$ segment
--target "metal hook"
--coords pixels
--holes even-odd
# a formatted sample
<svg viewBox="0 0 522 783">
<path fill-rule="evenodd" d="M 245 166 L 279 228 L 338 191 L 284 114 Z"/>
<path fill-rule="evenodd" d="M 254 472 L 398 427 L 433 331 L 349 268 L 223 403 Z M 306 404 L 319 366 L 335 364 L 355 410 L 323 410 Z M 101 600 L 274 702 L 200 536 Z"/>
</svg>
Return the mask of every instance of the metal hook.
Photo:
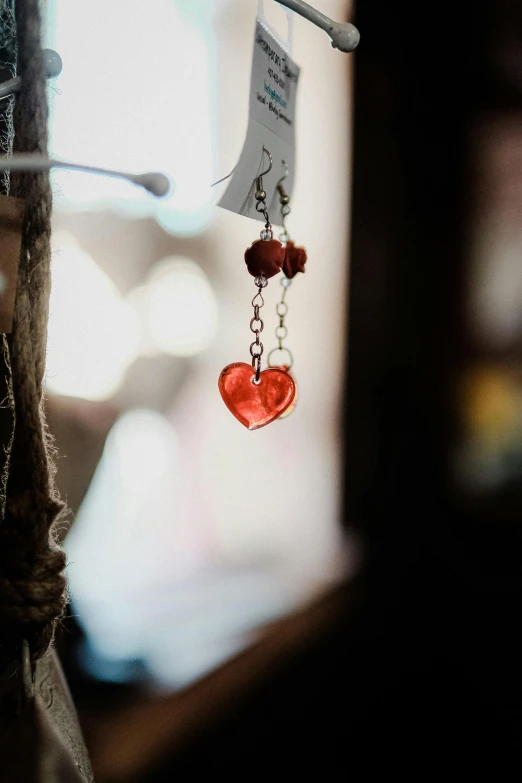
<svg viewBox="0 0 522 783">
<path fill-rule="evenodd" d="M 282 160 L 282 163 L 285 168 L 285 171 L 283 175 L 277 183 L 276 188 L 280 196 L 281 212 L 283 232 L 279 237 L 281 241 L 285 242 L 291 239 L 286 226 L 286 218 L 292 209 L 289 207 L 290 199 L 284 188 L 282 183 L 289 176 L 289 167 L 286 161 Z"/>
<path fill-rule="evenodd" d="M 289 173 L 289 167 L 285 160 L 282 160 L 282 163 L 285 168 L 285 171 L 283 175 L 277 183 L 276 188 L 282 197 L 288 197 L 281 183 L 288 177 Z"/>
<path fill-rule="evenodd" d="M 264 176 L 270 172 L 272 168 L 273 164 L 273 160 L 271 154 L 265 146 L 263 146 L 263 155 L 265 152 L 268 156 L 269 160 L 269 168 L 265 170 L 265 171 L 261 173 L 260 177 Z"/>
<path fill-rule="evenodd" d="M 256 177 L 256 188 L 258 192 L 262 191 L 264 190 L 263 185 L 263 176 L 267 175 L 272 169 L 273 165 L 273 160 L 271 154 L 263 144 L 263 157 L 266 152 L 269 159 L 269 167 L 264 171 Z"/>
<path fill-rule="evenodd" d="M 280 178 L 279 183 L 281 182 L 288 177 L 289 173 L 289 166 L 285 160 L 281 160 L 282 164 L 285 168 L 285 172 L 283 176 Z"/>
</svg>

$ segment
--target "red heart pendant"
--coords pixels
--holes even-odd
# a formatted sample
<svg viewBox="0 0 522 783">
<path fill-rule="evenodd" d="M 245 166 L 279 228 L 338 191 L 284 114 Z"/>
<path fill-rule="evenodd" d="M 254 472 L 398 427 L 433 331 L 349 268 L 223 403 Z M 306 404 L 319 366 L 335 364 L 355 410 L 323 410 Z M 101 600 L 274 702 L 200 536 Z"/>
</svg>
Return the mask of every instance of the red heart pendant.
<svg viewBox="0 0 522 783">
<path fill-rule="evenodd" d="M 295 383 L 289 374 L 281 370 L 269 368 L 260 373 L 258 385 L 254 384 L 255 372 L 251 365 L 240 362 L 227 365 L 221 372 L 218 383 L 219 389 L 224 402 L 232 414 L 246 427 L 250 430 L 254 430 L 264 426 L 278 418 L 293 402 L 295 395 Z"/>
</svg>

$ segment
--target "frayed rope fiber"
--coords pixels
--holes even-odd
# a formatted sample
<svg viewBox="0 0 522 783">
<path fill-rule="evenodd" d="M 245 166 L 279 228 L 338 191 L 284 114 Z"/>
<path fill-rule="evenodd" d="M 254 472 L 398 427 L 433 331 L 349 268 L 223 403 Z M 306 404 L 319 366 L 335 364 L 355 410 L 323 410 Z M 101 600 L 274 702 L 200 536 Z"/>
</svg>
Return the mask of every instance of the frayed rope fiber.
<svg viewBox="0 0 522 783">
<path fill-rule="evenodd" d="M 42 404 L 50 283 L 50 226 L 52 199 L 48 172 L 12 172 L 10 194 L 25 199 L 26 205 L 22 237 L 22 247 L 12 333 L 8 338 L 11 367 L 15 426 L 10 458 L 5 517 L 0 524 L 0 646 L 5 654 L 11 645 L 18 647 L 22 639 L 28 639 L 33 658 L 42 656 L 52 641 L 56 624 L 66 605 L 65 554 L 55 542 L 55 523 L 64 510 L 54 485 L 55 470 L 52 459 L 52 445 L 46 428 Z M 13 118 L 15 134 L 13 148 L 15 152 L 47 154 L 47 114 L 46 81 L 41 46 L 39 0 L 16 0 L 16 15 L 18 55 L 17 72 L 22 78 L 23 87 L 17 99 Z"/>
</svg>

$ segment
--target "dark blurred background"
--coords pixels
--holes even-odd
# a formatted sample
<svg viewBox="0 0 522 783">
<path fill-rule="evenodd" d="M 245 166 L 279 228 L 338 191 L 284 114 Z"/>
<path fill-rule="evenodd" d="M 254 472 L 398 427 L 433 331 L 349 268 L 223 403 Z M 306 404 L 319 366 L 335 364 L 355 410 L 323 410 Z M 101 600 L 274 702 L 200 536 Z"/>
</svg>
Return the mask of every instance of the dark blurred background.
<svg viewBox="0 0 522 783">
<path fill-rule="evenodd" d="M 313 601 L 292 612 L 280 612 L 257 639 L 186 687 L 169 692 L 143 689 L 138 675 L 120 684 L 92 677 L 81 664 L 84 632 L 73 616 L 66 619 L 59 643 L 100 783 L 200 778 L 215 773 L 234 779 L 354 776 L 363 780 L 379 770 L 426 779 L 433 773 L 470 776 L 491 768 L 490 780 L 511 780 L 520 770 L 522 735 L 521 651 L 518 626 L 522 593 L 522 5 L 506 0 L 463 0 L 447 8 L 410 2 L 365 0 L 356 6 L 354 19 L 362 34 L 353 77 L 354 125 L 350 224 L 346 378 L 342 407 L 342 523 L 364 552 L 359 575 L 323 587 Z M 60 446 L 60 426 L 69 425 L 64 401 L 50 399 L 50 423 Z M 89 455 L 94 471 L 104 441 L 94 437 Z M 341 56 L 325 48 L 316 57 Z"/>
</svg>

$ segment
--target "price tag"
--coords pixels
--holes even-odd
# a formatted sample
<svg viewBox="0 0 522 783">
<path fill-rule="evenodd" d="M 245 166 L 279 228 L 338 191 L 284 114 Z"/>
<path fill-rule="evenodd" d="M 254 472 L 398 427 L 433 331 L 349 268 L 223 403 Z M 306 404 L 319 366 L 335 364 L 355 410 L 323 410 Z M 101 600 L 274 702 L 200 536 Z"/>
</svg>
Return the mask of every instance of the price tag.
<svg viewBox="0 0 522 783">
<path fill-rule="evenodd" d="M 257 176 L 268 167 L 267 155 L 263 153 L 263 146 L 269 151 L 273 162 L 272 170 L 262 178 L 271 222 L 277 224 L 280 217 L 276 185 L 288 166 L 288 176 L 285 180 L 285 191 L 291 196 L 295 171 L 295 122 L 297 89 L 300 70 L 282 43 L 276 38 L 274 32 L 258 17 L 256 23 L 250 90 L 248 130 L 242 152 L 227 189 L 219 202 L 219 206 L 245 216 L 264 221 L 264 217 L 255 210 L 255 181 Z"/>
</svg>

